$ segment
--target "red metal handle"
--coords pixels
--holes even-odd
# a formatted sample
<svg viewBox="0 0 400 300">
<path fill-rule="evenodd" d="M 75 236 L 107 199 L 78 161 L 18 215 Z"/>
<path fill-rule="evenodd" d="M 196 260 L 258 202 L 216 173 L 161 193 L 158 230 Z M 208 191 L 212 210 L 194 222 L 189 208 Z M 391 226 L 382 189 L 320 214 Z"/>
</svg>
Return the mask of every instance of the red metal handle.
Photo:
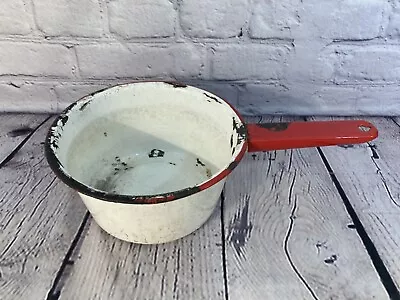
<svg viewBox="0 0 400 300">
<path fill-rule="evenodd" d="M 354 144 L 364 143 L 375 139 L 378 135 L 378 130 L 371 123 L 361 120 L 344 120 L 342 121 L 320 121 L 306 122 L 274 123 L 248 124 L 247 126 L 249 137 L 249 144 L 248 151 L 251 152 L 300 148 L 337 145 Z"/>
</svg>

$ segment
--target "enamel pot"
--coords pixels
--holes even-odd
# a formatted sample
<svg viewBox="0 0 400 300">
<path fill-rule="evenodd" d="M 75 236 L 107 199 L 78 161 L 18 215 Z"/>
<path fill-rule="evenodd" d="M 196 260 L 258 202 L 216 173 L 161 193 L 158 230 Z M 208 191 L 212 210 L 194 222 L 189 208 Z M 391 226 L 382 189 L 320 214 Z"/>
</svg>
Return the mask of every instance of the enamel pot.
<svg viewBox="0 0 400 300">
<path fill-rule="evenodd" d="M 45 145 L 46 158 L 53 171 L 67 185 L 77 191 L 96 222 L 102 229 L 113 236 L 126 241 L 145 244 L 163 243 L 178 239 L 191 233 L 204 224 L 214 211 L 227 177 L 238 164 L 246 152 L 361 143 L 370 141 L 377 137 L 377 128 L 365 121 L 339 121 L 245 124 L 241 116 L 223 99 L 207 91 L 183 84 L 163 82 L 135 82 L 116 86 L 91 94 L 72 104 L 57 117 L 49 130 Z"/>
</svg>

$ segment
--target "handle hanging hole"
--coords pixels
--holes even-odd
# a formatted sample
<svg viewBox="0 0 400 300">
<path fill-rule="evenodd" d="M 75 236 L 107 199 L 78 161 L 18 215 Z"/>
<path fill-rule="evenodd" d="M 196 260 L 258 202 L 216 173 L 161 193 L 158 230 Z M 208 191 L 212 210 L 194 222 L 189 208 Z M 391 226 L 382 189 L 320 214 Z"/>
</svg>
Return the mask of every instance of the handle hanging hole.
<svg viewBox="0 0 400 300">
<path fill-rule="evenodd" d="M 362 125 L 359 126 L 360 131 L 365 132 L 367 132 L 371 130 L 371 127 Z"/>
</svg>

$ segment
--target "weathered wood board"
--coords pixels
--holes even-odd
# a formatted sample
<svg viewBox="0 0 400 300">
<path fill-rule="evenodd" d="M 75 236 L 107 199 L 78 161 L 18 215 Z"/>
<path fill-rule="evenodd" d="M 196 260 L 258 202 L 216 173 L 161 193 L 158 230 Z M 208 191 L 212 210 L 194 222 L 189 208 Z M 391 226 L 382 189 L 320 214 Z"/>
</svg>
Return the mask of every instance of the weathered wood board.
<svg viewBox="0 0 400 300">
<path fill-rule="evenodd" d="M 138 245 L 117 240 L 100 229 L 92 218 L 81 246 L 73 256 L 74 263 L 64 286 L 61 291 L 60 300 L 73 299 L 116 299 L 121 300 L 139 299 L 143 300 L 150 299 L 225 299 L 221 231 L 221 219 L 219 207 L 208 222 L 201 228 L 194 233 L 178 241 L 159 245 Z"/>
<path fill-rule="evenodd" d="M 0 165 L 8 155 L 14 151 L 35 129 L 37 127 L 44 121 L 48 118 L 48 115 L 38 114 L 12 114 L 0 113 Z"/>
<path fill-rule="evenodd" d="M 313 149 L 306 149 L 247 154 L 226 185 L 223 207 L 226 238 L 226 258 L 229 299 L 388 299 L 387 294 L 356 231 L 339 195 L 317 150 Z"/>
<path fill-rule="evenodd" d="M 43 155 L 43 140 L 51 119 L 34 131 L 48 117 L 37 115 L 0 115 L 0 178 L 4 179 L 0 188 L 0 299 L 221 299 L 388 299 L 400 290 L 400 182 L 399 178 L 400 118 L 367 118 L 379 128 L 379 139 L 368 144 L 340 147 L 323 147 L 319 149 L 303 149 L 247 154 L 227 181 L 221 205 L 207 223 L 195 233 L 175 242 L 161 245 L 136 245 L 117 240 L 101 230 L 90 216 L 82 232 L 88 214 L 78 195 L 58 180 L 50 170 Z M 360 225 L 378 254 L 371 259 L 370 245 L 365 245 L 365 237 L 360 236 Z M 359 223 L 354 224 L 344 199 L 349 202 Z M 387 272 L 394 288 L 382 278 L 382 271 Z M 271 121 L 273 118 L 255 118 L 248 121 Z"/>
<path fill-rule="evenodd" d="M 5 164 L 0 169 L 0 177 L 2 181 L 0 188 L 0 299 L 45 299 L 52 287 L 54 281 L 81 223 L 86 211 L 82 202 L 74 192 L 69 189 L 55 177 L 48 166 L 43 153 L 43 142 L 51 120 L 49 120 L 34 133 L 18 152 Z M 32 122 L 37 118 L 31 118 Z"/>
<path fill-rule="evenodd" d="M 373 243 L 386 268 L 392 277 L 397 289 L 400 289 L 400 265 L 399 261 L 400 255 L 400 169 L 400 126 L 393 120 L 389 118 L 366 118 L 378 128 L 379 134 L 378 138 L 368 144 L 352 145 L 345 147 L 324 147 L 322 151 L 352 205 L 368 235 Z"/>
</svg>

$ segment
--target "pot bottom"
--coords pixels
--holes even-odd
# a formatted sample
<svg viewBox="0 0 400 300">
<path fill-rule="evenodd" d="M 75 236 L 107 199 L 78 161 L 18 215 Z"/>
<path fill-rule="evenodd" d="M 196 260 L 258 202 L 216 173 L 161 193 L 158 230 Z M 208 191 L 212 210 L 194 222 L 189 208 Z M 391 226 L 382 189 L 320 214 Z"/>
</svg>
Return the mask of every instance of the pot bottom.
<svg viewBox="0 0 400 300">
<path fill-rule="evenodd" d="M 112 154 L 108 160 L 104 158 L 94 164 L 90 169 L 91 174 L 90 185 L 95 188 L 102 191 L 118 194 L 131 195 L 149 195 L 169 192 L 186 188 L 207 180 L 218 170 L 215 166 L 191 153 L 162 149 L 150 149 L 145 153 L 134 153 L 130 155 L 122 154 L 118 155 Z"/>
</svg>

